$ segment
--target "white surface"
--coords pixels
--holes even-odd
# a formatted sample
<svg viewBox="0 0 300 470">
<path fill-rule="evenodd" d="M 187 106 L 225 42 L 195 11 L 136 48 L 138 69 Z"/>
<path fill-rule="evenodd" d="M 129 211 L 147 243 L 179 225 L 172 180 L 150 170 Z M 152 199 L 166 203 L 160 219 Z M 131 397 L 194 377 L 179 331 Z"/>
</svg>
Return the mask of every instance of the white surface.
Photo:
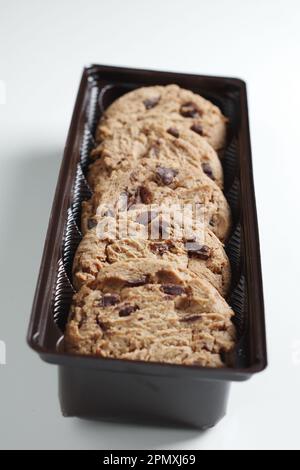
<svg viewBox="0 0 300 470">
<path fill-rule="evenodd" d="M 35 1 L 0 0 L 0 145 L 1 295 L 0 340 L 5 341 L 7 350 L 7 366 L 0 366 L 0 448 L 137 449 L 221 449 L 300 448 L 299 424 L 300 416 L 300 315 L 298 302 L 300 270 L 299 247 L 299 179 L 300 163 L 299 148 L 300 66 L 300 2 L 290 0 L 234 0 L 220 1 L 181 0 Z M 60 414 L 57 397 L 57 369 L 42 362 L 26 345 L 25 337 L 44 239 L 61 157 L 82 67 L 92 62 L 106 64 L 242 77 L 247 81 L 248 87 L 256 190 L 261 241 L 270 365 L 266 372 L 245 383 L 233 385 L 227 417 L 215 428 L 205 433 L 97 423 L 74 419 L 64 419 Z"/>
</svg>

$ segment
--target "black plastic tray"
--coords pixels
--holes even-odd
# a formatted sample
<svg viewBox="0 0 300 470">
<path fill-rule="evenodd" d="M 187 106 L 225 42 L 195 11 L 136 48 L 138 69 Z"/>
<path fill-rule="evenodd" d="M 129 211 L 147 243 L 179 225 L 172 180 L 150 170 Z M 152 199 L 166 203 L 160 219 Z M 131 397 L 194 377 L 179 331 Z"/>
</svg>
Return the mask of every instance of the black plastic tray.
<svg viewBox="0 0 300 470">
<path fill-rule="evenodd" d="M 245 82 L 238 79 L 130 69 L 98 65 L 93 65 L 84 69 L 65 149 L 49 223 L 28 333 L 28 343 L 45 361 L 59 365 L 59 393 L 63 415 L 118 420 L 143 421 L 206 428 L 212 426 L 225 415 L 230 382 L 245 380 L 264 369 L 267 365 L 263 297 L 258 230 L 253 181 L 246 90 Z M 230 120 L 227 146 L 222 160 L 225 178 L 225 192 L 233 213 L 233 231 L 226 248 L 232 266 L 233 280 L 229 302 L 236 312 L 235 321 L 238 333 L 238 342 L 232 354 L 225 358 L 228 367 L 221 369 L 205 368 L 194 366 L 173 365 L 80 356 L 65 353 L 62 346 L 62 337 L 73 293 L 71 270 L 73 257 L 81 238 L 80 225 L 81 202 L 92 195 L 85 178 L 85 173 L 89 160 L 89 154 L 95 143 L 94 136 L 96 124 L 105 107 L 119 96 L 137 86 L 175 83 L 203 95 L 218 105 Z"/>
</svg>

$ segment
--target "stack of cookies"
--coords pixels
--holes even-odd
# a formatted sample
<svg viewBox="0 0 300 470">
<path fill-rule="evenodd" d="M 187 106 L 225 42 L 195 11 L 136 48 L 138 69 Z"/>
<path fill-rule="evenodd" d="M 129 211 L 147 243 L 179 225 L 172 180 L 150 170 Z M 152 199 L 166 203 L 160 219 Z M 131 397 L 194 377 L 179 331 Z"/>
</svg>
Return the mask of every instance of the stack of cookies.
<svg viewBox="0 0 300 470">
<path fill-rule="evenodd" d="M 230 290 L 230 264 L 224 249 L 231 230 L 231 218 L 230 209 L 223 193 L 223 173 L 220 158 L 226 139 L 226 119 L 217 107 L 199 95 L 174 85 L 139 88 L 119 98 L 105 111 L 98 125 L 96 136 L 97 146 L 92 152 L 87 178 L 94 195 L 82 204 L 82 227 L 83 238 L 76 252 L 73 268 L 73 281 L 77 292 L 74 296 L 65 335 L 66 350 L 70 352 L 112 358 L 215 367 L 223 367 L 225 354 L 233 348 L 235 340 L 235 330 L 231 320 L 234 313 L 225 300 Z"/>
</svg>

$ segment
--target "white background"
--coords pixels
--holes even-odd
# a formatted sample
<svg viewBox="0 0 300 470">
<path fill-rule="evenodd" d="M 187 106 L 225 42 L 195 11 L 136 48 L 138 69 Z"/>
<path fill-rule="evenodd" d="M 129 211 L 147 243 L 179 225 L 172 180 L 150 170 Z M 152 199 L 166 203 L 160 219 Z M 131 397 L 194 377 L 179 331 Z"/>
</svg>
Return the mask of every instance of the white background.
<svg viewBox="0 0 300 470">
<path fill-rule="evenodd" d="M 0 448 L 135 449 L 223 449 L 300 448 L 300 327 L 299 294 L 300 290 L 299 221 L 300 124 L 299 119 L 300 95 L 300 3 L 296 0 L 208 0 L 114 0 L 106 1 L 76 0 L 28 1 L 0 0 L 0 138 L 1 301 L 0 337 L 7 345 L 7 365 L 0 368 Z M 45 364 L 26 346 L 25 337 L 46 229 L 60 162 L 80 77 L 83 66 L 92 62 L 115 65 L 241 77 L 246 80 L 248 87 L 255 181 L 261 241 L 269 354 L 269 366 L 266 372 L 245 383 L 233 385 L 227 417 L 216 427 L 205 433 L 175 429 L 163 429 L 99 423 L 61 417 L 57 398 L 57 367 Z"/>
</svg>

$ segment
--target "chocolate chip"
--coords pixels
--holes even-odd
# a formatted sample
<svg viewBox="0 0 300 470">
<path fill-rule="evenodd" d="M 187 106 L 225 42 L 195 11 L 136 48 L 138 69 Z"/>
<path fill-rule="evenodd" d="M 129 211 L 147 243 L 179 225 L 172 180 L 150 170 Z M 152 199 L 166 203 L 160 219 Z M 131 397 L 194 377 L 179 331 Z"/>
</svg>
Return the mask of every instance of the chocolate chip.
<svg viewBox="0 0 300 470">
<path fill-rule="evenodd" d="M 133 312 L 139 309 L 140 308 L 136 305 L 133 306 L 129 305 L 124 307 L 120 310 L 119 311 L 119 315 L 120 317 L 124 317 L 128 316 Z"/>
<path fill-rule="evenodd" d="M 177 285 L 171 284 L 167 285 L 162 285 L 160 288 L 165 294 L 177 296 L 177 295 L 181 295 L 185 293 L 185 289 L 182 287 Z"/>
<path fill-rule="evenodd" d="M 144 186 L 141 186 L 138 191 L 139 196 L 142 203 L 146 204 L 150 204 L 152 201 L 152 194 L 148 188 Z"/>
<path fill-rule="evenodd" d="M 187 242 L 185 245 L 187 251 L 190 256 L 200 258 L 198 259 L 207 260 L 211 255 L 211 250 L 208 246 L 204 245 L 200 245 L 199 243 L 195 242 Z"/>
<path fill-rule="evenodd" d="M 167 244 L 165 243 L 154 243 L 154 242 L 150 244 L 150 248 L 152 252 L 160 256 L 161 256 L 165 253 L 168 252 L 169 248 Z"/>
<path fill-rule="evenodd" d="M 202 114 L 202 113 L 194 102 L 187 102 L 182 105 L 180 109 L 180 114 L 184 117 L 189 117 L 191 118 L 196 117 Z"/>
<path fill-rule="evenodd" d="M 158 166 L 156 169 L 156 176 L 157 180 L 165 185 L 170 185 L 173 181 L 175 177 L 178 173 L 178 170 L 170 168 L 162 167 Z"/>
<path fill-rule="evenodd" d="M 136 222 L 145 226 L 149 224 L 154 219 L 157 217 L 158 213 L 154 211 L 145 211 L 138 215 L 136 219 Z"/>
<path fill-rule="evenodd" d="M 180 135 L 178 129 L 175 128 L 175 127 L 171 127 L 166 131 L 170 134 L 176 138 L 179 138 Z"/>
<path fill-rule="evenodd" d="M 126 282 L 126 286 L 131 287 L 137 287 L 142 286 L 148 283 L 149 282 L 149 278 L 148 276 L 144 276 L 144 277 L 138 279 L 132 280 L 130 280 Z"/>
<path fill-rule="evenodd" d="M 201 320 L 201 316 L 199 315 L 191 315 L 189 316 L 184 317 L 179 321 L 186 322 L 191 322 L 199 320 Z"/>
<path fill-rule="evenodd" d="M 144 100 L 143 103 L 146 109 L 148 110 L 156 106 L 158 103 L 160 99 L 160 96 L 155 97 L 149 98 Z"/>
<path fill-rule="evenodd" d="M 213 180 L 215 180 L 215 178 L 212 170 L 210 165 L 206 162 L 203 162 L 202 164 L 202 168 L 204 172 L 207 176 Z"/>
<path fill-rule="evenodd" d="M 88 229 L 92 229 L 93 228 L 97 225 L 97 221 L 95 219 L 91 218 L 89 218 L 87 223 Z"/>
<path fill-rule="evenodd" d="M 120 299 L 118 295 L 114 294 L 104 294 L 102 298 L 99 303 L 101 305 L 99 306 L 105 307 L 112 306 L 120 302 Z"/>
<path fill-rule="evenodd" d="M 202 136 L 204 135 L 203 127 L 198 123 L 194 123 L 191 127 L 191 130 L 198 134 Z"/>
<path fill-rule="evenodd" d="M 98 325 L 101 329 L 102 331 L 106 331 L 107 329 L 107 325 L 98 317 L 100 316 L 97 316 L 96 321 Z"/>
<path fill-rule="evenodd" d="M 124 208 L 130 210 L 134 205 L 142 203 L 145 204 L 151 204 L 153 197 L 151 191 L 145 186 L 140 186 L 132 193 L 126 192 L 127 198 L 127 207 Z"/>
</svg>

